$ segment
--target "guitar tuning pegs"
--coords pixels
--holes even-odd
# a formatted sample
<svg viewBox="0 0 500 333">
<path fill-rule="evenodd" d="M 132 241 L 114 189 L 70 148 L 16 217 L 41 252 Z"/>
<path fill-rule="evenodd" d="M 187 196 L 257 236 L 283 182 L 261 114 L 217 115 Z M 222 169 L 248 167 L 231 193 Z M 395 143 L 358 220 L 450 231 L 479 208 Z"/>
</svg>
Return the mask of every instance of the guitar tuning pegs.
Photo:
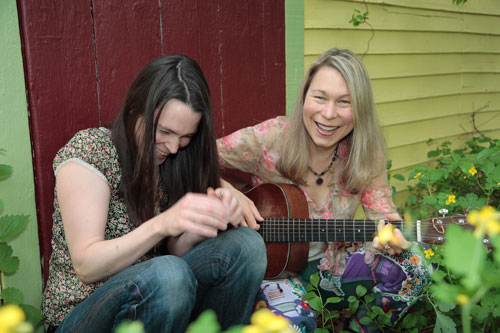
<svg viewBox="0 0 500 333">
<path fill-rule="evenodd" d="M 442 217 L 446 217 L 446 216 L 448 213 L 449 212 L 448 209 L 444 208 L 441 209 L 440 210 L 439 208 L 438 213 L 442 215 Z"/>
</svg>

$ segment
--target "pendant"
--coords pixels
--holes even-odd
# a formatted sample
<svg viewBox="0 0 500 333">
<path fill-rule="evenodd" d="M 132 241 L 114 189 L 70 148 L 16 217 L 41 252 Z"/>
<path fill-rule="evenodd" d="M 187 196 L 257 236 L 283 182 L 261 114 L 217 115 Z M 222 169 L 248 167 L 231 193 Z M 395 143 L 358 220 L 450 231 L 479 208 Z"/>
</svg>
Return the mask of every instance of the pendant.
<svg viewBox="0 0 500 333">
<path fill-rule="evenodd" d="M 323 183 L 323 179 L 321 178 L 317 178 L 316 183 L 317 185 L 321 185 Z"/>
</svg>

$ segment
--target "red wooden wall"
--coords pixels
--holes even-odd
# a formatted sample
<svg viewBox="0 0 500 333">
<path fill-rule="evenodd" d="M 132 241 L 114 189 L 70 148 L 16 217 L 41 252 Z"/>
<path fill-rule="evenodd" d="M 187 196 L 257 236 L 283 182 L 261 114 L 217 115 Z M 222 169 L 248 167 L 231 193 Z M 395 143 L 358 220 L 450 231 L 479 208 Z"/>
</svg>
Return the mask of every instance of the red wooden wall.
<svg viewBox="0 0 500 333">
<path fill-rule="evenodd" d="M 185 54 L 195 59 L 203 69 L 209 83 L 213 101 L 215 125 L 218 137 L 233 131 L 285 112 L 284 0 L 140 0 L 130 1 L 110 0 L 106 1 L 90 0 L 61 1 L 57 0 L 18 0 L 30 118 L 31 133 L 34 157 L 37 207 L 41 251 L 44 276 L 47 276 L 52 220 L 54 178 L 51 163 L 56 152 L 79 129 L 99 126 L 111 122 L 118 112 L 129 85 L 139 70 L 151 60 L 162 55 L 177 53 Z"/>
</svg>

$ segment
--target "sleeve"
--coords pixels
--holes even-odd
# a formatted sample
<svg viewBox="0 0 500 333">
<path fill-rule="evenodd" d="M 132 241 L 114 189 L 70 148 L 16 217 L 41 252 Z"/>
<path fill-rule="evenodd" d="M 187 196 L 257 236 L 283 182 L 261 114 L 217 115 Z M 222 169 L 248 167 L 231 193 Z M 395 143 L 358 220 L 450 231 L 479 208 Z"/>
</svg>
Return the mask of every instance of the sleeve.
<svg viewBox="0 0 500 333">
<path fill-rule="evenodd" d="M 366 217 L 373 220 L 381 219 L 385 219 L 387 214 L 394 213 L 398 213 L 397 208 L 393 201 L 392 196 L 393 191 L 387 179 L 387 174 L 385 170 L 382 173 L 374 178 L 370 186 L 363 191 L 361 195 L 361 201 Z"/>
<path fill-rule="evenodd" d="M 93 171 L 101 178 L 111 184 L 113 183 L 112 179 L 113 175 L 112 157 L 113 147 L 111 140 L 107 134 L 97 129 L 88 129 L 77 132 L 70 141 L 57 152 L 53 162 L 53 166 L 55 177 L 61 166 L 71 161 L 76 162 Z"/>
<path fill-rule="evenodd" d="M 279 153 L 281 150 L 281 145 L 285 130 L 289 124 L 286 117 L 281 116 L 276 118 L 270 119 L 254 126 L 245 128 L 237 131 L 225 137 L 218 139 L 217 142 L 220 164 L 224 168 L 231 168 L 250 173 L 266 178 L 266 174 L 276 174 L 276 170 L 275 166 L 279 157 Z"/>
</svg>

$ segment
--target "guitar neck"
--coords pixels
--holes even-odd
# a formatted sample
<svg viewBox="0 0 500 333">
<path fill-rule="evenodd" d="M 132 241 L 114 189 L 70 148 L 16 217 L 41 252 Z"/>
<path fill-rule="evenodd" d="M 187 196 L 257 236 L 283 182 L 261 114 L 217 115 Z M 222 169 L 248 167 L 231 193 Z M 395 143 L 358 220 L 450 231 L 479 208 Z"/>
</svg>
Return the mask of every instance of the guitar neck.
<svg viewBox="0 0 500 333">
<path fill-rule="evenodd" d="M 377 231 L 378 220 L 329 219 L 297 219 L 296 218 L 267 218 L 261 223 L 259 232 L 266 242 L 359 242 L 372 241 Z M 403 232 L 404 225 L 402 221 L 390 222 Z"/>
</svg>

